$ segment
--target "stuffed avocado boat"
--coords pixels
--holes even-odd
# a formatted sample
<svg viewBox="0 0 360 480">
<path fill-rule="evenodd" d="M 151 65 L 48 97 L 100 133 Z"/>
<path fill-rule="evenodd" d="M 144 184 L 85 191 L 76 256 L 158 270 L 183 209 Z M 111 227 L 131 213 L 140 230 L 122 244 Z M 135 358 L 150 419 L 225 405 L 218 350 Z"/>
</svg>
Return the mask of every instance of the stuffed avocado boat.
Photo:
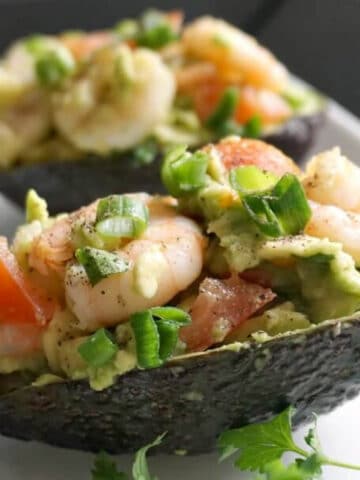
<svg viewBox="0 0 360 480">
<path fill-rule="evenodd" d="M 168 432 L 161 451 L 197 453 L 212 450 L 221 431 L 269 417 L 290 404 L 297 406 L 297 421 L 305 421 L 313 411 L 325 412 L 358 392 L 360 379 L 360 274 L 357 269 L 360 262 L 360 170 L 335 148 L 312 158 L 304 174 L 283 152 L 259 140 L 230 137 L 191 153 L 183 145 L 171 149 L 164 158 L 161 177 L 171 196 L 153 196 L 141 193 L 108 196 L 72 213 L 49 218 L 45 201 L 30 190 L 26 202 L 27 222 L 19 228 L 10 247 L 3 237 L 0 243 L 0 433 L 76 449 L 121 452 L 134 451 L 158 433 Z"/>
<path fill-rule="evenodd" d="M 21 204 L 26 192 L 31 186 L 46 198 L 52 212 L 75 209 L 95 198 L 117 192 L 118 177 L 126 175 L 129 189 L 135 191 L 144 186 L 146 179 L 152 192 L 159 193 L 161 186 L 157 170 L 162 151 L 174 144 L 185 143 L 194 148 L 229 134 L 263 138 L 279 147 L 298 161 L 311 143 L 323 115 L 324 101 L 316 92 L 291 80 L 285 67 L 252 37 L 221 20 L 210 17 L 201 17 L 183 27 L 183 13 L 176 11 L 167 13 L 149 10 L 136 20 L 126 19 L 109 30 L 90 32 L 64 32 L 55 36 L 34 35 L 16 42 L 5 52 L 0 63 L 0 190 Z M 69 185 L 74 186 L 66 197 L 63 192 Z"/>
</svg>

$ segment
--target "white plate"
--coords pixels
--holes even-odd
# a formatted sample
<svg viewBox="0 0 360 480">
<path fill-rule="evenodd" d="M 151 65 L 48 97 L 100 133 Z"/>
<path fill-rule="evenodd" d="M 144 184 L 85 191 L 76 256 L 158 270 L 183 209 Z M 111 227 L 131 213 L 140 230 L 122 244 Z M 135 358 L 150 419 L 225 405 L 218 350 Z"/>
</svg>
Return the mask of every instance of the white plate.
<svg viewBox="0 0 360 480">
<path fill-rule="evenodd" d="M 25 443 L 0 437 L 0 480 L 91 480 L 90 471 L 93 459 L 93 455 L 72 451 L 59 449 L 34 443 Z M 318 424 L 324 450 L 330 455 L 340 460 L 360 464 L 360 446 L 359 442 L 360 422 L 360 397 L 337 409 L 329 415 L 320 417 Z M 149 460 L 153 471 L 162 480 L 231 480 L 243 480 L 251 478 L 234 470 L 229 462 L 218 465 L 216 455 L 206 455 L 198 457 L 160 457 Z M 360 122 L 354 117 L 336 104 L 332 102 L 329 107 L 329 119 L 316 144 L 313 149 L 314 152 L 337 145 L 341 146 L 344 152 L 354 161 L 360 163 Z M 0 230 L 2 234 L 10 235 L 21 218 L 21 212 L 0 198 Z M 323 479 L 328 480 L 360 480 L 360 472 L 352 472 L 333 468 L 326 469 Z M 130 466 L 131 458 L 127 457 L 119 457 L 119 463 L 125 469 Z M 298 430 L 295 437 L 302 439 L 307 428 Z"/>
</svg>

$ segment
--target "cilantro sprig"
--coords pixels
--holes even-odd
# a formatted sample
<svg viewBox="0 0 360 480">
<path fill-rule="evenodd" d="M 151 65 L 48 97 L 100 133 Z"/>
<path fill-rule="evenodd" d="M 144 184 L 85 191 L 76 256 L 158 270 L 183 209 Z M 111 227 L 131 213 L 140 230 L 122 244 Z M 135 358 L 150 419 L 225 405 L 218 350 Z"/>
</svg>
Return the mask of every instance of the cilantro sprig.
<svg viewBox="0 0 360 480">
<path fill-rule="evenodd" d="M 326 456 L 321 447 L 316 428 L 316 416 L 314 423 L 305 437 L 305 441 L 309 448 L 305 450 L 296 444 L 292 435 L 292 425 L 291 420 L 295 410 L 289 407 L 273 419 L 265 422 L 246 426 L 241 428 L 226 431 L 219 438 L 220 461 L 223 461 L 233 455 L 238 454 L 234 464 L 239 470 L 257 472 L 253 480 L 310 480 L 321 479 L 322 466 L 331 466 L 360 471 L 360 466 L 345 463 L 334 460 Z M 160 444 L 164 436 L 164 434 L 155 439 L 152 443 L 142 448 L 136 453 L 131 476 L 119 471 L 114 461 L 108 455 L 103 452 L 96 458 L 92 472 L 92 480 L 145 480 L 159 480 L 150 474 L 146 456 L 149 449 Z M 283 455 L 288 452 L 296 455 L 295 461 L 287 465 L 282 462 Z"/>
<path fill-rule="evenodd" d="M 235 461 L 235 466 L 241 471 L 256 471 L 264 475 L 258 478 L 266 480 L 310 480 L 318 478 L 322 474 L 322 466 L 333 466 L 360 471 L 360 466 L 340 462 L 327 457 L 322 450 L 316 428 L 316 418 L 314 426 L 310 428 L 304 440 L 311 449 L 305 450 L 296 444 L 292 435 L 292 425 L 291 420 L 295 409 L 289 407 L 273 419 L 265 422 L 246 426 L 242 428 L 226 431 L 219 438 L 220 459 L 221 461 L 236 453 L 238 455 Z M 294 462 L 286 466 L 281 460 L 285 452 L 292 452 L 297 456 Z"/>
<path fill-rule="evenodd" d="M 132 469 L 132 477 L 129 477 L 126 473 L 119 471 L 116 464 L 109 455 L 104 452 L 102 452 L 96 457 L 92 471 L 92 480 L 128 480 L 131 478 L 134 480 L 157 480 L 157 477 L 150 475 L 146 457 L 148 450 L 160 444 L 165 434 L 159 436 L 151 443 L 139 449 L 135 455 L 135 457 Z"/>
</svg>

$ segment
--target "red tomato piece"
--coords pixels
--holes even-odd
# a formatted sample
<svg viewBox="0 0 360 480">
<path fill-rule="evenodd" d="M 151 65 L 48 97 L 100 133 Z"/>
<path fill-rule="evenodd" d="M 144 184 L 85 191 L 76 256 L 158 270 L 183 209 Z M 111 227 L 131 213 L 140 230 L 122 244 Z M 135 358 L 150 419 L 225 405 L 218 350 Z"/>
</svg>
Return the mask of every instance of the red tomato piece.
<svg viewBox="0 0 360 480">
<path fill-rule="evenodd" d="M 191 309 L 192 323 L 180 330 L 180 339 L 185 342 L 189 351 L 202 351 L 214 344 L 219 343 L 225 339 L 225 337 L 276 297 L 276 294 L 271 290 L 252 283 L 247 282 L 234 275 L 230 278 L 225 280 L 211 278 L 207 278 L 200 284 L 200 292 Z"/>
</svg>

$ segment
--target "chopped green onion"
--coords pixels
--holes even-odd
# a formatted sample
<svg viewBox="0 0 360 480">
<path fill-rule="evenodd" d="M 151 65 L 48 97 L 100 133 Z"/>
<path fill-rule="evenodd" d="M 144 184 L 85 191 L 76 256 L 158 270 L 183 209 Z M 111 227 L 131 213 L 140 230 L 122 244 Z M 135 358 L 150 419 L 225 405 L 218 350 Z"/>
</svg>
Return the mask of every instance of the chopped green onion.
<svg viewBox="0 0 360 480">
<path fill-rule="evenodd" d="M 65 78 L 66 78 L 74 71 L 74 63 L 72 58 L 66 56 L 55 50 L 50 50 L 40 55 L 35 64 L 36 75 L 40 83 L 46 87 L 55 87 L 61 84 Z"/>
<path fill-rule="evenodd" d="M 88 247 L 76 249 L 75 255 L 80 264 L 84 267 L 90 283 L 94 286 L 103 279 L 111 275 L 126 272 L 129 268 L 129 262 L 117 254 L 115 254 L 99 249 Z"/>
<path fill-rule="evenodd" d="M 139 199 L 125 195 L 113 195 L 100 200 L 97 207 L 96 226 L 96 231 L 105 238 L 134 238 L 140 236 L 144 231 L 148 224 L 149 214 L 147 206 Z"/>
<path fill-rule="evenodd" d="M 118 347 L 109 332 L 103 328 L 101 328 L 92 335 L 83 343 L 78 348 L 78 352 L 88 365 L 96 368 L 104 366 L 111 361 L 118 351 Z"/>
<path fill-rule="evenodd" d="M 267 190 L 275 184 L 277 177 L 271 173 L 264 171 L 253 165 L 248 165 L 234 168 L 230 171 L 229 176 L 230 185 L 237 191 L 242 195 Z"/>
<path fill-rule="evenodd" d="M 206 185 L 206 174 L 209 162 L 209 155 L 203 151 L 198 151 L 193 154 L 187 151 L 185 146 L 177 146 L 170 150 L 165 157 L 161 173 L 163 182 L 169 193 L 175 196 L 182 196 L 195 191 Z"/>
<path fill-rule="evenodd" d="M 179 327 L 178 325 L 170 321 L 162 320 L 157 320 L 156 324 L 160 338 L 159 356 L 162 362 L 165 362 L 172 354 L 177 344 Z"/>
<path fill-rule="evenodd" d="M 282 225 L 284 233 L 289 234 L 296 234 L 303 229 L 311 217 L 311 209 L 308 202 L 303 188 L 298 178 L 292 174 L 285 174 L 277 183 L 272 191 L 269 201 L 271 208 L 280 221 Z"/>
<path fill-rule="evenodd" d="M 254 115 L 244 124 L 243 129 L 242 136 L 250 138 L 259 138 L 261 134 L 262 130 L 262 124 L 261 117 L 258 115 Z"/>
<path fill-rule="evenodd" d="M 148 165 L 152 163 L 156 158 L 159 153 L 159 146 L 156 141 L 152 139 L 148 139 L 141 144 L 134 148 L 133 153 L 134 159 L 136 164 L 140 166 L 144 165 Z"/>
<path fill-rule="evenodd" d="M 243 198 L 243 203 L 246 210 L 261 232 L 265 235 L 271 237 L 277 237 L 282 235 L 282 231 L 281 226 L 277 217 L 271 209 L 268 203 L 267 199 L 260 195 L 248 195 Z"/>
<path fill-rule="evenodd" d="M 170 321 L 174 322 L 182 326 L 191 323 L 191 318 L 189 314 L 183 310 L 175 307 L 154 307 L 150 309 L 151 314 L 156 317 L 163 320 Z"/>
<path fill-rule="evenodd" d="M 175 40 L 179 37 L 173 29 L 171 24 L 163 13 L 156 10 L 151 9 L 144 13 L 140 20 L 141 27 L 142 27 L 137 37 L 137 42 L 139 45 L 154 49 L 158 49 Z"/>
<path fill-rule="evenodd" d="M 268 236 L 275 237 L 283 235 L 293 235 L 302 231 L 309 220 L 311 216 L 311 209 L 306 198 L 303 188 L 298 178 L 292 174 L 285 174 L 276 184 L 272 190 L 265 193 L 245 195 L 242 200 L 245 208 L 262 233 Z"/>
<path fill-rule="evenodd" d="M 215 111 L 209 117 L 206 122 L 206 126 L 212 130 L 218 131 L 222 131 L 227 124 L 231 119 L 235 112 L 239 97 L 239 90 L 234 87 L 228 87 L 224 92 Z"/>
<path fill-rule="evenodd" d="M 118 35 L 119 39 L 124 41 L 134 39 L 136 38 L 139 32 L 140 27 L 138 22 L 136 20 L 130 19 L 124 19 L 116 24 L 114 28 L 115 33 Z"/>
<path fill-rule="evenodd" d="M 24 45 L 27 50 L 30 54 L 35 55 L 44 51 L 44 47 L 46 43 L 45 37 L 43 35 L 39 34 L 34 34 L 24 39 Z"/>
<path fill-rule="evenodd" d="M 131 316 L 130 323 L 133 329 L 135 338 L 138 361 L 138 365 L 142 368 L 153 368 L 159 366 L 172 355 L 177 345 L 179 329 L 183 326 L 191 323 L 191 318 L 189 314 L 182 310 L 174 307 L 155 307 L 142 312 L 137 313 Z"/>
<path fill-rule="evenodd" d="M 136 313 L 131 316 L 130 323 L 134 333 L 136 345 L 137 359 L 139 367 L 144 368 L 154 368 L 160 366 L 162 362 L 159 355 L 160 345 L 160 338 L 157 326 L 150 312 L 148 310 L 143 312 Z"/>
</svg>

